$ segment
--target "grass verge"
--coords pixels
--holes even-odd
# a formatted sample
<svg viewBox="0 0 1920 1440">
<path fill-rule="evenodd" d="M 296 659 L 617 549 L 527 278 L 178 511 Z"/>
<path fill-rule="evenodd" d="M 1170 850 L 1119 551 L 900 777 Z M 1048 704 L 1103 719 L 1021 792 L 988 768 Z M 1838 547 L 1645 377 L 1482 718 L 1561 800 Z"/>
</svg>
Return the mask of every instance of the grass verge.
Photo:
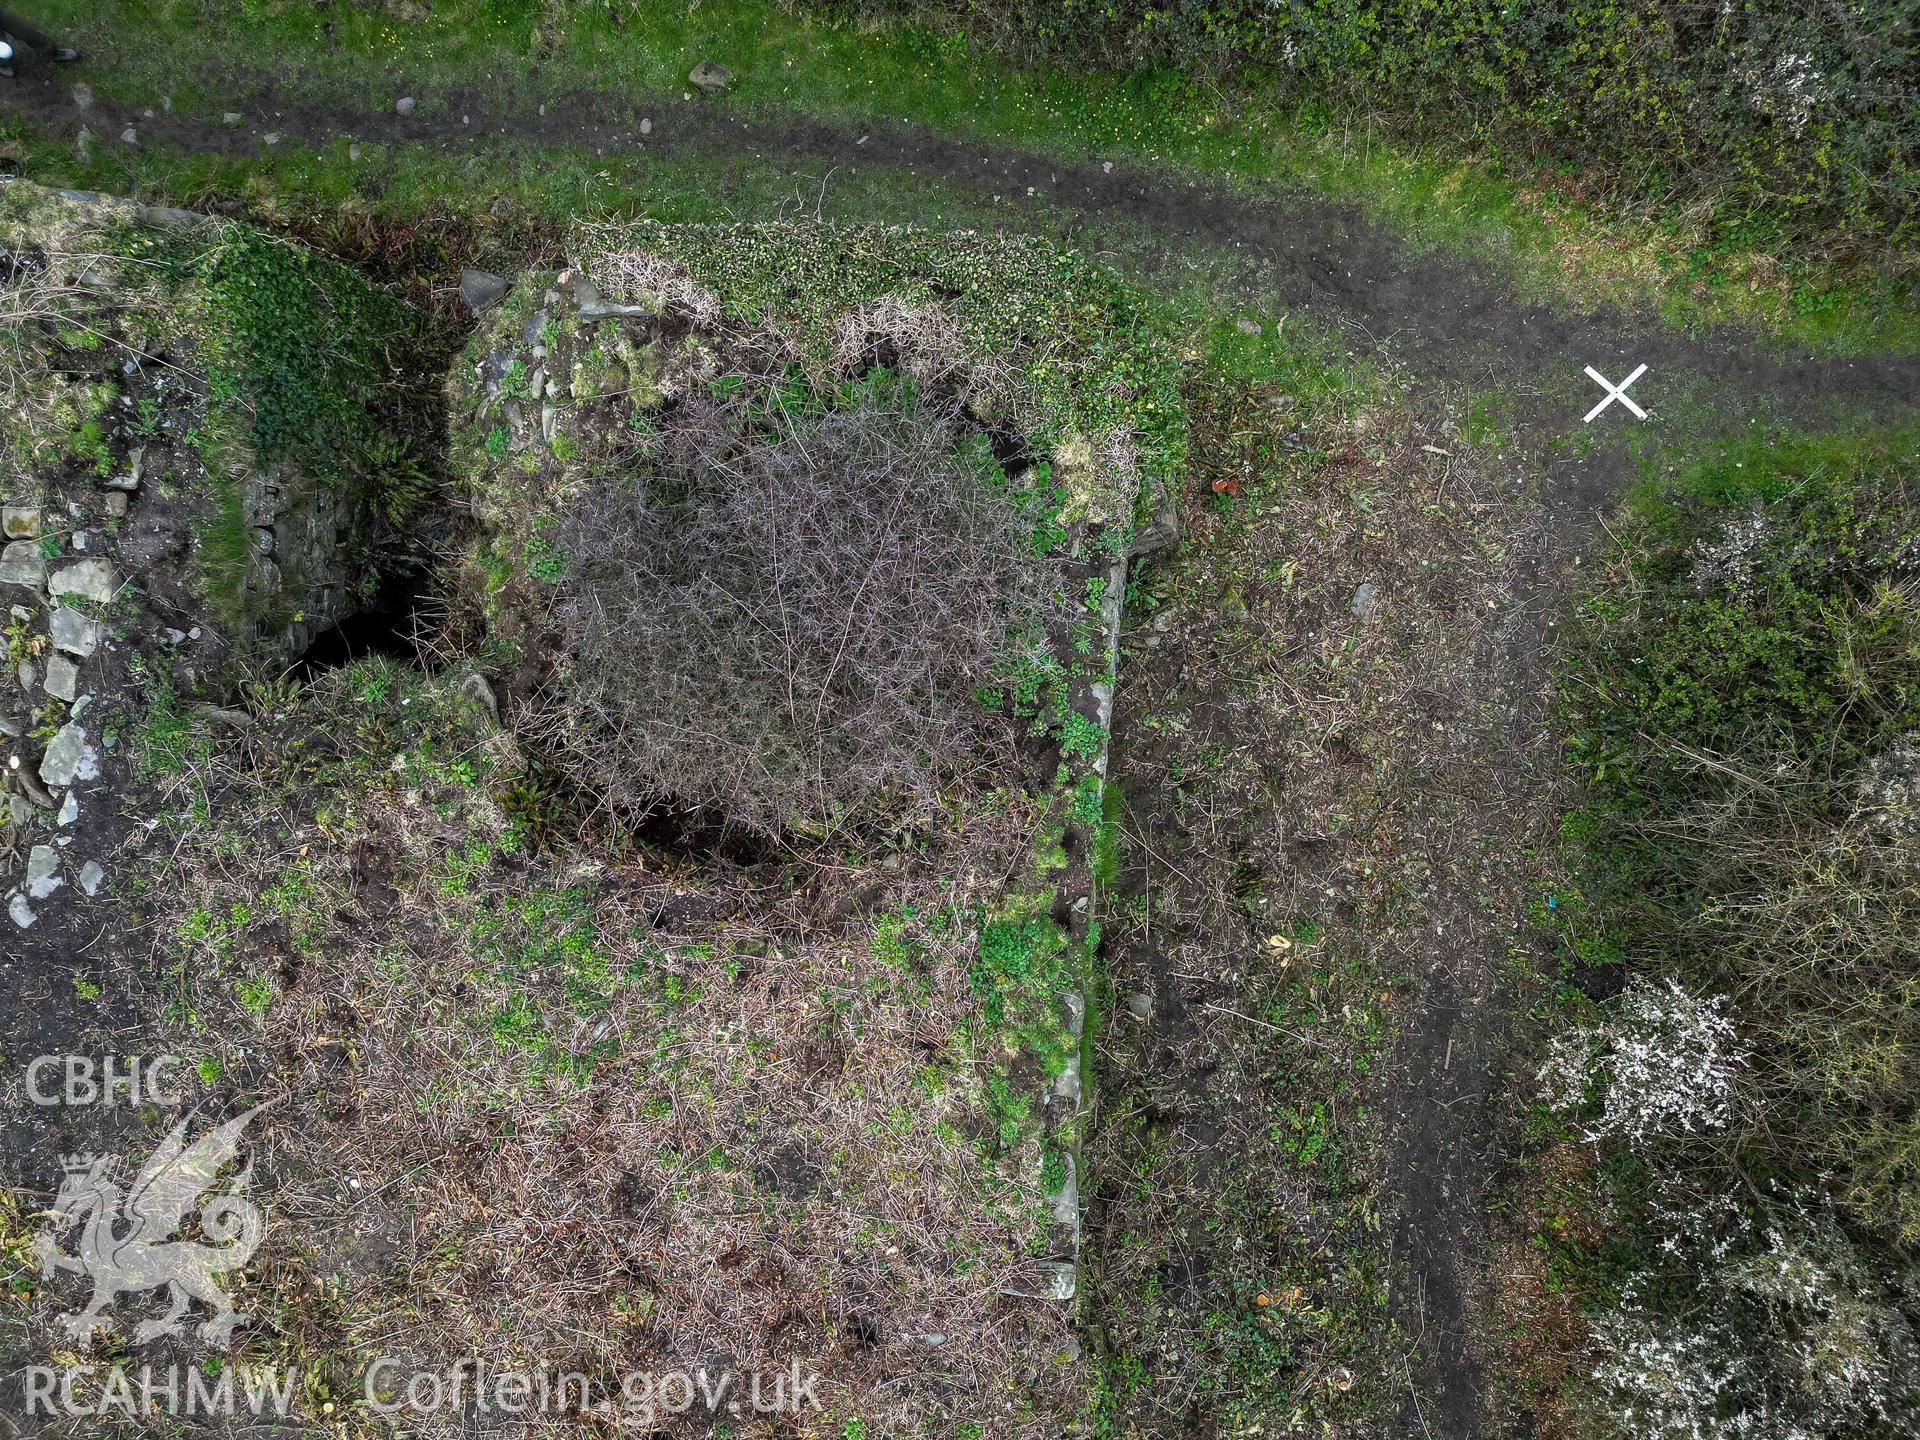
<svg viewBox="0 0 1920 1440">
<path fill-rule="evenodd" d="M 1844 268 L 1778 253 L 1752 224 L 1716 231 L 1704 214 L 1603 214 L 1564 186 L 1504 168 L 1497 159 L 1447 156 L 1387 144 L 1365 126 L 1335 124 L 1319 106 L 1277 109 L 1231 90 L 1164 73 L 1113 77 L 1017 68 L 971 51 L 954 37 L 910 26 L 828 23 L 765 4 L 692 8 L 648 3 L 619 7 L 445 5 L 404 20 L 382 10 L 330 9 L 324 23 L 300 9 L 252 11 L 211 21 L 196 7 L 89 7 L 62 0 L 47 18 L 93 48 L 96 86 L 146 106 L 169 100 L 218 113 L 270 79 L 249 57 L 277 53 L 296 65 L 270 78 L 281 103 L 390 106 L 398 84 L 432 114 L 470 94 L 513 95 L 526 110 L 591 94 L 614 106 L 683 104 L 687 71 L 699 58 L 721 58 L 737 73 L 730 99 L 764 120 L 813 115 L 850 127 L 904 119 L 946 134 L 1008 143 L 1062 158 L 1100 157 L 1241 186 L 1299 186 L 1357 204 L 1424 243 L 1449 245 L 1495 260 L 1526 293 L 1582 307 L 1610 302 L 1655 307 L 1669 323 L 1690 328 L 1724 322 L 1757 328 L 1785 346 L 1835 353 L 1917 348 L 1912 274 Z"/>
</svg>

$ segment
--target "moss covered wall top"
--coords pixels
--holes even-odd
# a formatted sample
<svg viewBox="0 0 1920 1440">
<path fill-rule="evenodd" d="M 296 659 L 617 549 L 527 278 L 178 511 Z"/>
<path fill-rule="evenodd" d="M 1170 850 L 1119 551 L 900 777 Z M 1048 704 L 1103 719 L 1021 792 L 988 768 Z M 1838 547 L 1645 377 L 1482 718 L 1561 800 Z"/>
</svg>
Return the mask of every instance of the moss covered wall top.
<svg viewBox="0 0 1920 1440">
<path fill-rule="evenodd" d="M 0 190 L 0 267 L 10 278 L 0 322 L 0 385 L 7 413 L 0 434 L 9 504 L 67 508 L 75 521 L 97 516 L 117 539 L 138 505 L 138 543 L 125 549 L 126 568 L 163 608 L 210 625 L 230 652 L 292 658 L 320 631 L 359 608 L 369 593 L 394 476 L 409 474 L 395 431 L 399 361 L 413 330 L 410 313 L 340 264 L 252 228 L 172 210 L 12 182 Z"/>
<path fill-rule="evenodd" d="M 864 347 L 879 346 L 882 358 L 915 351 L 922 366 L 970 370 L 975 408 L 1017 430 L 1060 485 L 1064 520 L 1087 519 L 1117 535 L 1129 527 L 1141 492 L 1175 480 L 1187 459 L 1187 430 L 1176 359 L 1139 294 L 1117 273 L 1070 250 L 1025 237 L 867 226 L 769 225 L 675 225 L 644 221 L 582 228 L 576 244 L 583 266 L 607 295 L 626 302 L 695 289 L 730 317 L 791 335 L 803 361 L 822 371 L 850 368 Z"/>
</svg>

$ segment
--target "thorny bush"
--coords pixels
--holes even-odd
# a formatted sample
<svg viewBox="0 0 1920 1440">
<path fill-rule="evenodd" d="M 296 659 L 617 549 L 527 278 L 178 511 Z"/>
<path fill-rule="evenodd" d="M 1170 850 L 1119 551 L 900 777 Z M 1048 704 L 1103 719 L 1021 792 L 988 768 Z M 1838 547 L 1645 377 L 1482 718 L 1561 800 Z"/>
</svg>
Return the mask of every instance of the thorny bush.
<svg viewBox="0 0 1920 1440">
<path fill-rule="evenodd" d="M 1589 886 L 1617 919 L 1625 949 L 1644 970 L 1729 999 L 1727 1015 L 1750 1050 L 1751 1081 L 1766 1113 L 1733 1137 L 1770 1165 L 1828 1170 L 1855 1215 L 1907 1243 L 1920 1235 L 1920 945 L 1920 866 L 1906 820 L 1914 737 L 1920 726 L 1920 494 L 1911 478 L 1814 477 L 1757 511 L 1682 513 L 1674 533 L 1647 536 L 1583 613 L 1566 682 L 1574 752 L 1590 774 Z"/>
<path fill-rule="evenodd" d="M 1595 1379 L 1623 1432 L 1647 1440 L 1715 1440 L 1732 1434 L 1759 1440 L 1830 1440 L 1911 1435 L 1920 1418 L 1920 1337 L 1855 1245 L 1825 1211 L 1776 1195 L 1753 1220 L 1743 1210 L 1707 1205 L 1716 1222 L 1710 1236 L 1694 1215 L 1654 1212 L 1668 1274 L 1643 1273 L 1627 1281 L 1617 1304 L 1595 1324 Z M 1697 1210 L 1697 1196 L 1681 1202 Z"/>
<path fill-rule="evenodd" d="M 1599 1026 L 1555 1044 L 1542 1078 L 1556 1107 L 1595 1115 L 1586 1136 L 1601 1143 L 1617 1254 L 1586 1278 L 1596 1299 L 1597 1384 L 1616 1420 L 1635 1436 L 1909 1436 L 1920 1423 L 1920 1342 L 1913 1333 L 1911 1249 L 1920 1219 L 1920 849 L 1912 820 L 1920 777 L 1920 498 L 1912 471 L 1809 473 L 1783 468 L 1729 506 L 1682 494 L 1668 510 L 1647 510 L 1583 607 L 1562 685 L 1574 756 L 1587 768 L 1589 804 L 1568 831 L 1584 843 L 1580 882 L 1638 975 Z"/>
<path fill-rule="evenodd" d="M 1741 1058 L 1734 1048 L 1734 1033 L 1718 999 L 1697 998 L 1671 979 L 1663 987 L 1636 978 L 1608 1019 L 1591 1030 L 1569 1032 L 1555 1041 L 1540 1077 L 1546 1096 L 1558 1110 L 1581 1110 L 1597 1088 L 1597 1115 L 1587 1128 L 1588 1139 L 1613 1138 L 1634 1146 L 1662 1136 L 1692 1135 L 1724 1128 L 1735 1106 Z"/>
<path fill-rule="evenodd" d="M 880 371 L 825 396 L 778 374 L 736 378 L 684 399 L 635 440 L 631 460 L 585 489 L 564 514 L 554 540 L 568 561 L 554 610 L 565 651 L 565 705 L 573 768 L 617 805 L 639 806 L 661 791 L 766 833 L 833 826 L 885 793 L 926 795 L 976 755 L 986 716 L 973 694 L 1016 636 L 1032 636 L 1043 608 L 1044 570 L 1024 543 L 1027 527 L 1003 494 L 1007 482 L 984 439 L 910 382 Z"/>
</svg>

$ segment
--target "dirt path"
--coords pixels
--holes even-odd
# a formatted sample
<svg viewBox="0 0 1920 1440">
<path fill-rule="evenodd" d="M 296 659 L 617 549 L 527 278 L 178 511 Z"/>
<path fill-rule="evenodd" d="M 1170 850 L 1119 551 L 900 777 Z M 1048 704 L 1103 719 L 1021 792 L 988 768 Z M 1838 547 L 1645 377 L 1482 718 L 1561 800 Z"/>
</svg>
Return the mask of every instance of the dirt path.
<svg viewBox="0 0 1920 1440">
<path fill-rule="evenodd" d="M 587 94 L 540 111 L 500 89 L 448 96 L 443 114 L 407 116 L 279 96 L 268 82 L 235 75 L 228 89 L 245 122 L 229 127 L 217 116 L 178 111 L 148 115 L 105 100 L 80 108 L 70 92 L 71 74 L 34 66 L 0 95 L 10 110 L 53 132 L 73 134 L 85 123 L 105 146 L 132 124 L 141 143 L 230 156 L 261 153 L 263 132 L 278 133 L 282 144 L 353 139 L 479 151 L 509 145 L 576 145 L 600 150 L 705 151 L 826 166 L 891 165 L 990 194 L 1034 194 L 1090 217 L 1121 218 L 1177 239 L 1243 249 L 1264 263 L 1272 298 L 1351 328 L 1449 381 L 1480 382 L 1497 377 L 1528 387 L 1576 383 L 1585 364 L 1615 375 L 1644 362 L 1664 383 L 1709 388 L 1739 400 L 1768 394 L 1796 413 L 1836 400 L 1866 406 L 1909 406 L 1920 392 L 1920 355 L 1795 360 L 1770 353 L 1735 335 L 1688 337 L 1641 316 L 1575 316 L 1515 299 L 1505 278 L 1484 262 L 1411 247 L 1354 208 L 1299 192 L 1270 202 L 1237 196 L 1195 181 L 1149 175 L 1101 163 L 1068 163 L 997 144 L 956 140 L 921 127 L 890 123 L 852 129 L 810 119 L 751 120 L 716 102 Z M 1577 404 L 1528 417 L 1528 424 L 1556 432 L 1579 428 Z M 653 118 L 649 136 L 639 133 L 642 114 Z"/>
<path fill-rule="evenodd" d="M 1459 1440 L 1516 1433 L 1488 1378 L 1487 1199 L 1509 1145 L 1511 969 L 1542 949 L 1524 920 L 1556 822 L 1558 755 L 1543 709 L 1564 539 L 1520 452 L 1464 445 L 1443 392 L 1353 421 L 1323 413 L 1264 466 L 1240 509 L 1189 496 L 1190 545 L 1145 576 L 1123 663 L 1112 750 L 1129 844 L 1106 932 L 1117 1014 L 1104 1035 L 1089 1228 L 1103 1283 L 1093 1319 L 1104 1342 L 1153 1379 L 1122 1399 L 1145 1435 L 1245 1433 L 1296 1408 L 1353 1433 Z M 1262 1383 L 1238 1363 L 1262 1336 L 1273 1340 Z M 1128 1300 L 1151 1287 L 1165 1313 L 1148 1326 Z M 1191 1371 L 1236 1377 L 1209 1393 L 1182 1387 Z M 1169 1348 L 1205 1359 L 1185 1368 L 1154 1363 Z M 1245 433 L 1258 413 L 1238 410 L 1220 428 Z M 1376 596 L 1363 617 L 1352 612 L 1362 585 Z"/>
</svg>

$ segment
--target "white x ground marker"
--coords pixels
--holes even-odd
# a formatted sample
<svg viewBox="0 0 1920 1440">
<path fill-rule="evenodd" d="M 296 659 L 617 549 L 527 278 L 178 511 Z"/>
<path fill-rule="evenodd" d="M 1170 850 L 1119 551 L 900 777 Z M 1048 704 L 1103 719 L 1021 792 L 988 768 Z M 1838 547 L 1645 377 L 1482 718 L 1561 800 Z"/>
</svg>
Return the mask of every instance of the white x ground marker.
<svg viewBox="0 0 1920 1440">
<path fill-rule="evenodd" d="M 1644 420 L 1648 415 L 1624 392 L 1649 368 L 1642 363 L 1616 387 L 1612 382 L 1591 366 L 1584 367 L 1586 374 L 1609 393 L 1584 416 L 1585 423 L 1590 423 L 1615 401 L 1619 401 L 1637 417 Z"/>
</svg>

